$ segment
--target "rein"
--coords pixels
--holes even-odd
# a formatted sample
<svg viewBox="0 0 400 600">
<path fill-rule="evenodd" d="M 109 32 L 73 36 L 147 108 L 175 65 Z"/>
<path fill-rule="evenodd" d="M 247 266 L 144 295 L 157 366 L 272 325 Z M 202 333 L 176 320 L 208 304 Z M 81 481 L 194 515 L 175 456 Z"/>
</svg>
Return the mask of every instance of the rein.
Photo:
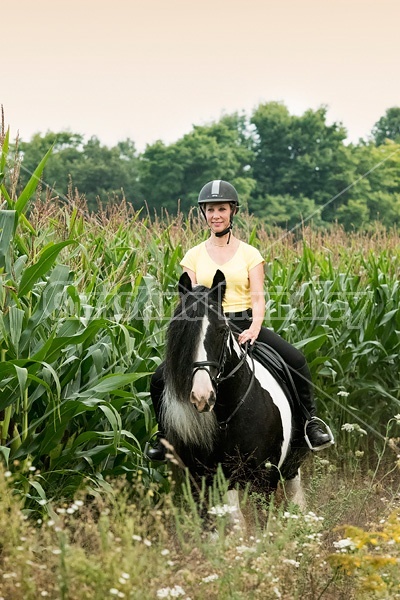
<svg viewBox="0 0 400 600">
<path fill-rule="evenodd" d="M 198 361 L 193 363 L 193 377 L 197 371 L 204 370 L 208 373 L 215 391 L 217 391 L 218 385 L 234 376 L 244 364 L 248 356 L 250 357 L 252 366 L 251 378 L 247 389 L 244 395 L 229 417 L 223 421 L 218 421 L 219 429 L 226 431 L 229 423 L 244 403 L 246 400 L 252 388 L 255 377 L 255 371 L 254 358 L 249 352 L 249 343 L 247 342 L 241 356 L 239 363 L 226 375 L 222 376 L 223 371 L 226 360 L 227 348 L 226 342 L 230 332 L 229 327 L 225 334 L 224 341 L 219 361 Z M 209 368 L 206 367 L 217 368 L 217 373 L 215 377 L 212 376 Z"/>
<path fill-rule="evenodd" d="M 242 406 L 246 400 L 252 388 L 255 378 L 255 371 L 254 358 L 250 353 L 250 357 L 252 365 L 251 379 L 250 380 L 249 385 L 244 395 L 236 407 L 228 418 L 224 421 L 218 421 L 219 428 L 224 431 L 226 431 L 228 427 L 229 423 L 238 411 Z M 243 354 L 241 362 L 233 369 L 229 375 L 223 378 L 223 382 L 224 381 L 233 375 L 244 363 L 244 361 L 248 355 L 248 343 L 246 343 L 246 348 Z"/>
</svg>

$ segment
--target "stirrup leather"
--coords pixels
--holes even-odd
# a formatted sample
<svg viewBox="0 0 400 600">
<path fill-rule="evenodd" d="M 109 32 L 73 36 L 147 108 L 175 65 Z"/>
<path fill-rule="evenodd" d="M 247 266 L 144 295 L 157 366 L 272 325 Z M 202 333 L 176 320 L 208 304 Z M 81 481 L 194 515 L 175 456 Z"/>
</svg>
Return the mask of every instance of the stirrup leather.
<svg viewBox="0 0 400 600">
<path fill-rule="evenodd" d="M 318 417 L 314 416 L 306 420 L 304 427 L 304 437 L 309 448 L 314 452 L 322 450 L 327 448 L 335 443 L 334 437 L 330 428 L 323 420 Z M 313 421 L 317 421 L 321 423 L 324 427 L 326 431 L 330 438 L 328 442 L 318 446 L 313 446 L 310 441 L 307 432 L 307 426 Z"/>
</svg>

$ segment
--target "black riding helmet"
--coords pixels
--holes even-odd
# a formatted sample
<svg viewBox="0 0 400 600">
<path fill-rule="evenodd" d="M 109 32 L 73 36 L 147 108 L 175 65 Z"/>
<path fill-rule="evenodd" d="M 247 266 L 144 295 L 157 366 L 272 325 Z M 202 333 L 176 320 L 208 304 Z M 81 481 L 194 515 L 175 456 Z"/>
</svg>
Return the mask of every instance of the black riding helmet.
<svg viewBox="0 0 400 600">
<path fill-rule="evenodd" d="M 198 205 L 204 217 L 206 216 L 203 206 L 208 202 L 226 202 L 232 205 L 233 208 L 230 221 L 230 226 L 223 231 L 215 234 L 217 237 L 221 237 L 225 235 L 229 232 L 230 233 L 232 226 L 232 216 L 237 213 L 239 206 L 239 200 L 237 191 L 232 184 L 223 180 L 213 180 L 204 185 L 199 194 L 198 199 Z"/>
</svg>

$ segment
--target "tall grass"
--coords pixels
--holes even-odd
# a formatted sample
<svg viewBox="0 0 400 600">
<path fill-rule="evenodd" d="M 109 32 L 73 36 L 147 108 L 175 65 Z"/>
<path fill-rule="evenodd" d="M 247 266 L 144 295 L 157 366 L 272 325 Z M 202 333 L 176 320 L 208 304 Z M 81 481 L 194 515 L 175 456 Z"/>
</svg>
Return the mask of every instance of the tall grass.
<svg viewBox="0 0 400 600">
<path fill-rule="evenodd" d="M 334 462 L 317 457 L 306 468 L 308 510 L 299 514 L 297 507 L 276 502 L 268 505 L 263 498 L 251 495 L 243 506 L 248 522 L 247 532 L 230 525 L 224 495 L 226 487 L 220 479 L 210 494 L 208 529 L 204 529 L 197 507 L 186 487 L 186 506 L 180 506 L 168 492 L 154 502 L 157 487 L 144 482 L 139 472 L 135 492 L 126 477 L 119 477 L 108 494 L 93 494 L 93 490 L 79 493 L 73 501 L 53 502 L 51 514 L 35 520 L 26 518 L 25 512 L 14 496 L 11 473 L 0 472 L 0 525 L 2 532 L 0 571 L 0 597 L 16 600 L 35 600 L 42 597 L 67 600 L 100 600 L 113 597 L 148 600 L 158 598 L 227 599 L 294 600 L 298 599 L 357 600 L 399 597 L 400 525 L 398 507 L 400 489 L 397 464 L 397 482 L 389 480 L 387 468 L 379 471 L 375 480 L 365 475 L 359 463 L 338 477 Z M 30 473 L 33 482 L 37 477 L 34 471 Z"/>
</svg>

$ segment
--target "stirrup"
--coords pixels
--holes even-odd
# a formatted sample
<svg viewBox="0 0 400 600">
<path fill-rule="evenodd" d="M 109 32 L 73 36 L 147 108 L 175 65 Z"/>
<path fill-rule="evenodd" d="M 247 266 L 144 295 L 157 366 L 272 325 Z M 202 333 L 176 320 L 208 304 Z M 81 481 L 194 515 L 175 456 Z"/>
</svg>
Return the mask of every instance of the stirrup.
<svg viewBox="0 0 400 600">
<path fill-rule="evenodd" d="M 304 437 L 308 446 L 310 450 L 316 452 L 327 448 L 335 444 L 334 437 L 330 428 L 321 418 L 314 416 L 306 420 L 304 427 Z M 317 446 L 313 446 L 310 441 L 307 432 L 307 426 L 313 421 L 317 421 L 323 424 L 325 428 L 327 434 L 329 435 L 330 439 L 329 441 L 321 445 Z"/>
</svg>

